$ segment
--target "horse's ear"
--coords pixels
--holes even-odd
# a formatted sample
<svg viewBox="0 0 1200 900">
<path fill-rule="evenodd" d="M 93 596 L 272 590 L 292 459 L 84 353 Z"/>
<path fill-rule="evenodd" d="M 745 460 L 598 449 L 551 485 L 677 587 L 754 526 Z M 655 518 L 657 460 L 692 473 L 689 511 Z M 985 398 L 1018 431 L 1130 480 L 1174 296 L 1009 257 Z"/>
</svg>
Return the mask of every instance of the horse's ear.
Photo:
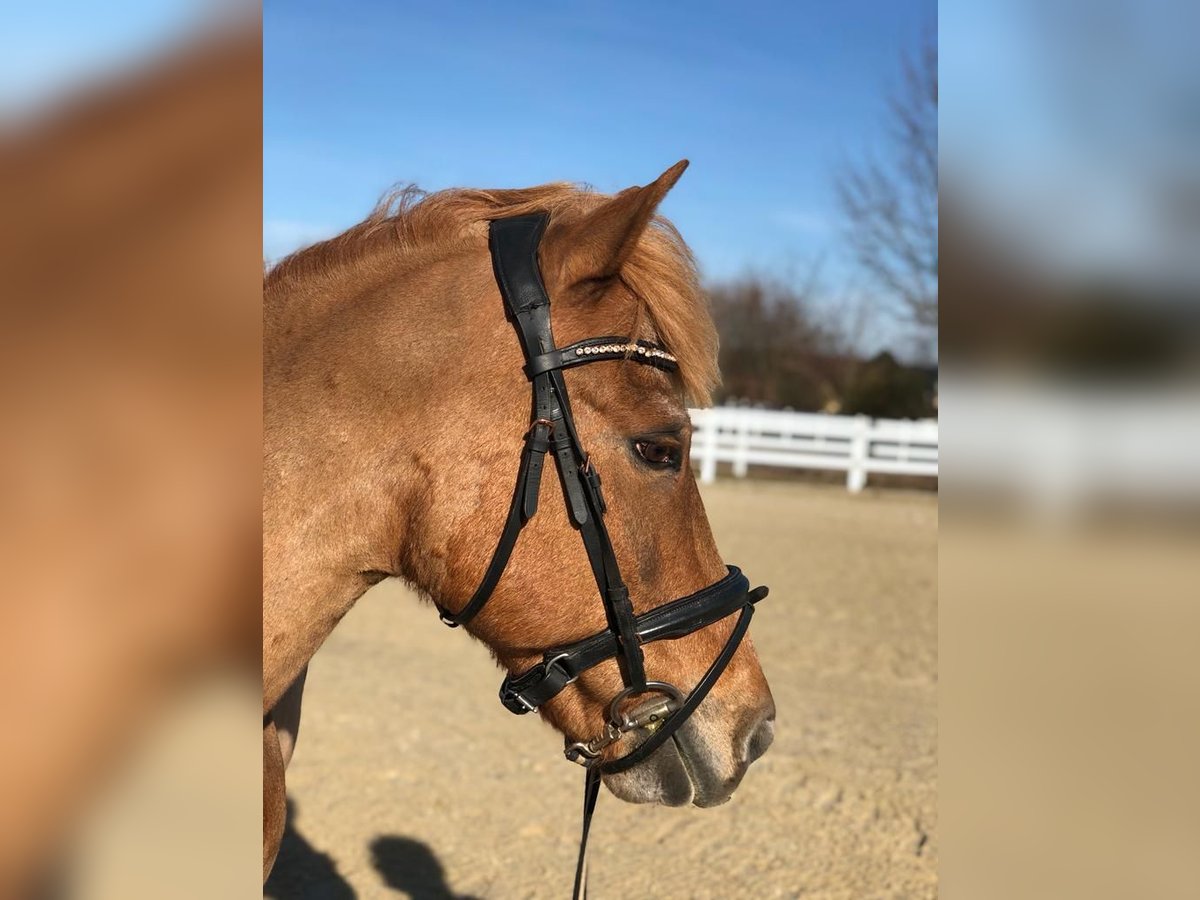
<svg viewBox="0 0 1200 900">
<path fill-rule="evenodd" d="M 570 288 L 589 282 L 600 285 L 616 276 L 635 248 L 663 198 L 688 166 L 688 160 L 682 160 L 667 170 L 649 185 L 623 190 L 581 218 L 558 226 L 552 221 L 542 248 L 542 265 L 550 283 L 560 287 Z"/>
</svg>

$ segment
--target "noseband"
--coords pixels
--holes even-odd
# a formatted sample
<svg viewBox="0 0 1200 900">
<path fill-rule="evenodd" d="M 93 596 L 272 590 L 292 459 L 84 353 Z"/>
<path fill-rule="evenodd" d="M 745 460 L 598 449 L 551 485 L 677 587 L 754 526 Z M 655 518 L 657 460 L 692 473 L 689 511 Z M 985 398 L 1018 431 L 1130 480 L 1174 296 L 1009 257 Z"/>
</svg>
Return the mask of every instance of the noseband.
<svg viewBox="0 0 1200 900">
<path fill-rule="evenodd" d="M 610 659 L 616 659 L 625 687 L 610 703 L 603 733 L 589 741 L 569 743 L 565 756 L 587 768 L 583 829 L 574 896 L 583 890 L 587 837 L 602 775 L 623 772 L 645 760 L 680 728 L 718 681 L 746 632 L 756 603 L 768 594 L 766 586 L 750 590 L 747 578 L 733 565 L 722 579 L 690 595 L 635 616 L 603 518 L 606 510 L 600 476 L 579 440 L 562 370 L 601 361 L 626 360 L 673 372 L 679 368 L 673 355 L 654 343 L 622 337 L 595 337 L 557 348 L 551 331 L 550 300 L 539 273 L 538 248 L 550 216 L 541 213 L 492 221 L 490 228 L 490 247 L 496 281 L 526 358 L 524 371 L 532 386 L 532 413 L 507 518 L 495 550 L 477 591 L 456 614 L 439 605 L 441 620 L 453 628 L 468 623 L 485 606 L 502 576 L 521 530 L 536 515 L 545 455 L 553 455 L 571 522 L 581 536 L 608 621 L 608 628 L 574 643 L 546 651 L 541 662 L 522 673 L 504 678 L 499 700 L 508 710 L 521 715 L 537 709 L 590 669 Z M 688 695 L 669 683 L 646 679 L 642 644 L 683 637 L 736 613 L 740 613 L 727 643 Z M 605 761 L 602 753 L 631 732 L 642 732 L 646 738 L 625 756 Z"/>
</svg>

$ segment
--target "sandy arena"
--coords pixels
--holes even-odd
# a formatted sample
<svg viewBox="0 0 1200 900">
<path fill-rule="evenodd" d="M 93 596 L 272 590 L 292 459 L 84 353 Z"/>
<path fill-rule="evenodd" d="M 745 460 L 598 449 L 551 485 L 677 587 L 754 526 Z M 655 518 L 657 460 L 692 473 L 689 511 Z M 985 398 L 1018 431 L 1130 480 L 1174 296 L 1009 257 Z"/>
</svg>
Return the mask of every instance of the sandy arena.
<svg viewBox="0 0 1200 900">
<path fill-rule="evenodd" d="M 855 497 L 837 486 L 725 479 L 703 491 L 721 553 L 772 589 L 755 618 L 750 632 L 777 703 L 777 735 L 771 750 L 752 767 L 731 803 L 710 810 L 631 806 L 603 793 L 592 833 L 590 892 L 593 898 L 807 898 L 859 900 L 936 897 L 937 509 L 935 494 L 897 490 L 869 491 Z M 397 583 L 375 587 L 346 618 L 311 664 L 299 745 L 288 774 L 293 819 L 265 895 L 278 900 L 412 897 L 416 900 L 562 898 L 570 894 L 580 815 L 581 771 L 562 758 L 562 737 L 530 717 L 511 716 L 495 699 L 500 674 L 484 647 L 441 625 L 433 611 Z"/>
</svg>

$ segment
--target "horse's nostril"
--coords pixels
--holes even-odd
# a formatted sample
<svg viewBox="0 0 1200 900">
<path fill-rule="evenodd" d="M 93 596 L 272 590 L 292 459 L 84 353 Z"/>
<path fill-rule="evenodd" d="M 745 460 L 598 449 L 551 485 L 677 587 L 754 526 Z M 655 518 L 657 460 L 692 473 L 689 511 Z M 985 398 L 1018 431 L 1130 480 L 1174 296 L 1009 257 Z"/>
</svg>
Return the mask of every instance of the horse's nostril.
<svg viewBox="0 0 1200 900">
<path fill-rule="evenodd" d="M 774 715 L 770 714 L 761 720 L 748 737 L 744 754 L 744 764 L 748 766 L 763 755 L 770 746 L 774 737 Z"/>
</svg>

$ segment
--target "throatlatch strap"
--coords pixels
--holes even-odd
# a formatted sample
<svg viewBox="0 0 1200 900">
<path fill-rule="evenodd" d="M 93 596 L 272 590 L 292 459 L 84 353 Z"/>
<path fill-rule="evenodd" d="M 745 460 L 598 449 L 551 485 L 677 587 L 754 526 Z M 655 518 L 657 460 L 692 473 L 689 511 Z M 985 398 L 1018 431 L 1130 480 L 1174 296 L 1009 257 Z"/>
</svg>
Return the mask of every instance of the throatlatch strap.
<svg viewBox="0 0 1200 900">
<path fill-rule="evenodd" d="M 549 445 L 545 426 L 535 425 L 527 437 L 508 514 L 496 547 L 481 582 L 467 604 L 456 614 L 438 604 L 438 610 L 442 621 L 451 627 L 457 627 L 470 621 L 488 601 L 505 569 L 520 533 L 536 512 L 544 457 Z"/>
</svg>

